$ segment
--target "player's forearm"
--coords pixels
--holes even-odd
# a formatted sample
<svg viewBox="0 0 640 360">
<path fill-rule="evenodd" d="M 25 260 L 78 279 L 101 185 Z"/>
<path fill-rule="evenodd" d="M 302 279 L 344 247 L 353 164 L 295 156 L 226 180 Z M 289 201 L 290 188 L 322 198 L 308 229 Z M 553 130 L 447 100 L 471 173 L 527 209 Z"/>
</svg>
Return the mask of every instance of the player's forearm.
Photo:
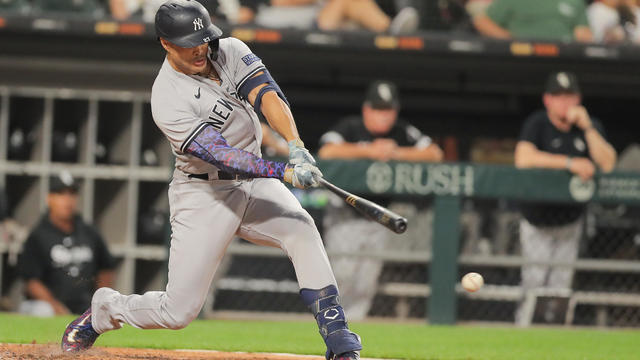
<svg viewBox="0 0 640 360">
<path fill-rule="evenodd" d="M 594 129 L 590 127 L 585 133 L 585 138 L 589 148 L 590 156 L 594 161 L 604 172 L 608 172 L 612 171 L 615 165 L 617 157 L 615 149 Z"/>
<path fill-rule="evenodd" d="M 442 161 L 443 157 L 443 153 L 441 149 L 436 144 L 432 144 L 426 148 L 406 147 L 400 147 L 395 150 L 392 157 L 394 160 L 405 161 L 415 161 L 434 162 L 438 162 Z"/>
<path fill-rule="evenodd" d="M 473 20 L 474 25 L 480 34 L 494 38 L 505 39 L 511 39 L 511 33 L 497 24 L 486 15 L 477 15 Z"/>
<path fill-rule="evenodd" d="M 519 168 L 540 168 L 561 169 L 565 169 L 567 166 L 569 157 L 561 154 L 554 154 L 537 150 L 532 150 L 524 152 L 517 149 L 515 155 L 515 165 Z"/>
<path fill-rule="evenodd" d="M 284 179 L 284 174 L 286 167 L 285 163 L 262 159 L 253 154 L 246 151 L 229 146 L 224 137 L 211 126 L 207 124 L 203 124 L 189 142 L 183 145 L 183 151 L 199 158 L 217 167 L 222 170 L 233 174 L 237 174 L 252 178 L 262 177 Z"/>
<path fill-rule="evenodd" d="M 271 91 L 264 94 L 262 102 L 262 112 L 270 126 L 287 141 L 295 140 L 300 138 L 292 113 L 286 103 L 279 97 L 275 91 Z"/>
<path fill-rule="evenodd" d="M 31 279 L 27 281 L 26 290 L 30 297 L 36 300 L 44 301 L 50 304 L 54 309 L 57 314 L 61 314 L 68 313 L 68 310 L 65 305 L 61 303 L 41 281 L 37 279 Z"/>
<path fill-rule="evenodd" d="M 369 145 L 365 144 L 350 143 L 346 143 L 335 144 L 331 143 L 325 145 L 319 150 L 318 155 L 319 158 L 328 159 L 347 159 L 370 158 L 370 150 Z"/>
</svg>

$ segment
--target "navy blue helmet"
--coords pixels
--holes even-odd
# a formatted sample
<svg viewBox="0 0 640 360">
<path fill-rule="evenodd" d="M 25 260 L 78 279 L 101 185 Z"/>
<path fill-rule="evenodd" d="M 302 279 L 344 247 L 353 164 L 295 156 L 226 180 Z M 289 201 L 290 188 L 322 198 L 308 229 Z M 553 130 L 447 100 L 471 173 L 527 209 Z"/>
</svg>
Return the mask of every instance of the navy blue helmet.
<svg viewBox="0 0 640 360">
<path fill-rule="evenodd" d="M 222 31 L 212 23 L 209 13 L 205 7 L 196 0 L 169 0 L 162 5 L 158 10 L 155 17 L 155 27 L 157 36 L 166 40 L 180 47 L 187 48 L 195 47 L 205 43 L 217 42 L 217 39 L 222 35 Z"/>
</svg>

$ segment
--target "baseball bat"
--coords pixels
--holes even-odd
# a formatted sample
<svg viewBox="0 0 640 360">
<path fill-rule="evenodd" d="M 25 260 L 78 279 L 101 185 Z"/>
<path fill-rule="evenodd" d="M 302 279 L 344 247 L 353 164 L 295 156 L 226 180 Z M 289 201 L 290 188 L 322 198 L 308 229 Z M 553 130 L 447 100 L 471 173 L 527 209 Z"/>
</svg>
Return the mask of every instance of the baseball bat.
<svg viewBox="0 0 640 360">
<path fill-rule="evenodd" d="M 325 179 L 320 177 L 318 180 L 324 187 L 342 198 L 345 202 L 370 219 L 379 223 L 398 234 L 405 232 L 407 228 L 407 220 L 399 215 L 373 202 L 352 194 L 334 185 Z"/>
</svg>

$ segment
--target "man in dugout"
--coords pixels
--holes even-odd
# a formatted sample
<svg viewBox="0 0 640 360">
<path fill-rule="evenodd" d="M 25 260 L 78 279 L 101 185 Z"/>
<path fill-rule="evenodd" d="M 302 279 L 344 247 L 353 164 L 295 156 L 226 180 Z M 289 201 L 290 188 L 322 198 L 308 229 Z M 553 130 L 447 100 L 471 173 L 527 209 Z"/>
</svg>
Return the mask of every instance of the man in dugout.
<svg viewBox="0 0 640 360">
<path fill-rule="evenodd" d="M 544 168 L 566 170 L 575 175 L 578 180 L 586 183 L 593 177 L 597 168 L 607 173 L 614 168 L 616 161 L 616 153 L 613 147 L 607 142 L 602 124 L 590 115 L 581 103 L 581 93 L 577 78 L 572 72 L 557 72 L 550 75 L 543 98 L 545 109 L 535 112 L 525 120 L 515 151 L 515 165 L 519 168 Z M 537 289 L 544 288 L 562 291 L 570 289 L 574 272 L 571 266 L 552 266 L 526 263 L 552 261 L 570 263 L 576 260 L 584 224 L 583 216 L 585 208 L 585 204 L 556 204 L 527 202 L 520 205 L 522 217 L 520 224 L 520 238 L 522 254 L 525 264 L 522 268 L 522 285 L 526 292 Z M 535 302 L 522 300 L 516 312 L 516 323 L 522 326 L 529 326 L 534 316 Z M 546 322 L 557 322 L 562 320 L 561 302 L 558 298 L 545 302 L 544 309 L 540 313 Z"/>
<path fill-rule="evenodd" d="M 325 159 L 367 159 L 379 161 L 414 161 L 437 162 L 442 161 L 443 153 L 439 146 L 415 127 L 398 118 L 400 107 L 399 95 L 396 85 L 388 81 L 374 81 L 368 88 L 360 116 L 346 117 L 320 138 L 319 157 Z M 330 209 L 326 212 L 324 223 L 326 245 L 340 290 L 345 311 L 353 321 L 366 317 L 377 290 L 377 281 L 383 265 L 383 260 L 367 257 L 333 256 L 330 254 L 340 254 L 364 252 L 384 252 L 391 235 L 388 231 L 358 214 L 342 201 L 330 202 Z M 389 199 L 367 197 L 385 207 Z"/>
</svg>

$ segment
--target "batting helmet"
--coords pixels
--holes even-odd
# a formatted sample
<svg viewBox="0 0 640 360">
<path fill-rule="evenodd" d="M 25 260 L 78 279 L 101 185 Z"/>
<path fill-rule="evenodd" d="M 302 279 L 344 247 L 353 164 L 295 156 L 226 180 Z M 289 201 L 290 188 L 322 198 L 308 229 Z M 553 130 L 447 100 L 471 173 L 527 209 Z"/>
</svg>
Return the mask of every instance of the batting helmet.
<svg viewBox="0 0 640 360">
<path fill-rule="evenodd" d="M 217 40 L 222 34 L 221 30 L 211 22 L 210 15 L 204 6 L 195 0 L 169 0 L 162 5 L 158 10 L 155 17 L 155 27 L 157 36 L 183 48 L 190 48 L 194 47 Z"/>
</svg>

